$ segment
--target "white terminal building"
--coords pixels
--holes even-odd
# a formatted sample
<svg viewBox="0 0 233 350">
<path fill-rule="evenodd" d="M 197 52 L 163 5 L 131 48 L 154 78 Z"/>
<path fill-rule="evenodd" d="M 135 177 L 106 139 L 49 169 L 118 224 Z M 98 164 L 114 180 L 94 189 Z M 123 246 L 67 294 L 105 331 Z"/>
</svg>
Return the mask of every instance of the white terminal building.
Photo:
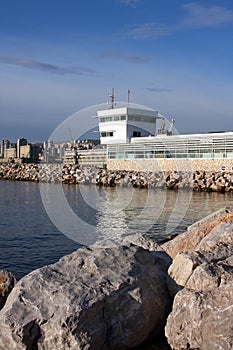
<svg viewBox="0 0 233 350">
<path fill-rule="evenodd" d="M 167 130 L 165 127 L 165 119 L 156 111 L 147 109 L 131 107 L 131 106 L 116 108 L 112 108 L 98 111 L 97 114 L 99 125 L 100 140 L 101 144 L 107 146 L 108 159 L 149 158 L 233 158 L 233 132 L 215 132 L 201 134 L 173 135 L 172 130 L 174 123 L 173 117 Z M 160 128 L 156 128 L 158 118 L 162 120 Z M 156 135 L 156 129 L 158 130 L 158 135 Z"/>
<path fill-rule="evenodd" d="M 115 108 L 104 110 L 97 111 L 97 114 L 99 125 L 100 140 L 101 144 L 116 144 L 129 143 L 132 138 L 155 136 L 156 132 L 156 125 L 157 119 L 160 119 L 159 115 L 157 111 L 147 109 L 135 108 L 127 106 L 128 107 Z"/>
</svg>

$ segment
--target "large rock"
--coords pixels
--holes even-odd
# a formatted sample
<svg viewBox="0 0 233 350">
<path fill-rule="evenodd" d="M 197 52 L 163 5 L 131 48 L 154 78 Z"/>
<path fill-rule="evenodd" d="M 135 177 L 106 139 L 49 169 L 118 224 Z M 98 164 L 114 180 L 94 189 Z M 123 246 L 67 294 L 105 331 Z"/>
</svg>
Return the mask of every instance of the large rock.
<svg viewBox="0 0 233 350">
<path fill-rule="evenodd" d="M 186 285 L 186 287 L 176 294 L 174 301 L 172 313 L 169 315 L 166 327 L 166 334 L 169 343 L 174 350 L 228 350 L 233 349 L 233 328 L 232 324 L 233 318 L 233 255 L 229 258 L 219 263 L 204 263 L 196 268 Z"/>
<path fill-rule="evenodd" d="M 180 290 L 184 287 L 195 269 L 202 261 L 197 254 L 193 254 L 182 252 L 183 253 L 178 253 L 173 261 L 169 267 L 168 272 L 167 283 L 168 289 L 172 297 Z"/>
<path fill-rule="evenodd" d="M 205 236 L 195 248 L 194 252 L 198 252 L 199 255 L 203 257 L 208 261 L 216 261 L 223 260 L 232 255 L 233 249 L 233 216 L 229 214 L 229 215 L 225 217 L 225 220 L 223 220 L 222 216 L 220 221 L 211 231 L 207 236 Z"/>
<path fill-rule="evenodd" d="M 64 257 L 55 264 L 41 268 L 31 273 L 20 280 L 11 293 L 4 307 L 0 313 L 0 349 L 35 350 L 52 350 L 56 349 L 63 350 L 69 349 L 78 350 L 84 350 L 126 349 L 138 345 L 150 335 L 161 335 L 170 306 L 170 298 L 165 284 L 166 276 L 163 259 L 158 255 L 135 245 L 129 244 L 124 246 L 101 248 L 96 245 L 89 248 L 82 248 L 71 254 Z"/>
<path fill-rule="evenodd" d="M 0 309 L 2 309 L 11 291 L 15 285 L 16 283 L 16 279 L 14 275 L 9 271 L 5 270 L 0 270 Z"/>
<path fill-rule="evenodd" d="M 214 227 L 219 225 L 219 223 L 224 222 L 231 222 L 233 219 L 233 215 L 232 208 L 224 208 L 208 216 L 189 227 L 187 231 L 180 234 L 172 240 L 167 242 L 162 245 L 162 247 L 173 260 L 177 254 L 183 252 L 190 252 L 194 251 L 196 247 L 202 240 L 206 236 L 211 232 Z"/>
<path fill-rule="evenodd" d="M 206 224 L 205 230 L 208 232 L 190 252 L 183 252 L 176 255 L 168 271 L 170 279 L 175 284 L 176 288 L 171 284 L 174 293 L 181 289 L 176 295 L 174 300 L 172 313 L 169 315 L 166 327 L 166 334 L 169 343 L 173 349 L 178 350 L 228 350 L 233 349 L 233 328 L 232 324 L 233 318 L 233 231 L 232 213 L 222 215 L 209 223 L 209 229 Z"/>
<path fill-rule="evenodd" d="M 168 286 L 171 293 L 173 295 L 181 288 L 179 287 L 184 287 L 189 280 L 196 268 L 198 266 L 205 262 L 208 263 L 217 262 L 225 259 L 231 256 L 233 251 L 233 223 L 225 219 L 225 221 L 221 220 L 200 242 L 191 253 L 182 252 L 177 254 L 174 259 L 168 270 Z"/>
</svg>

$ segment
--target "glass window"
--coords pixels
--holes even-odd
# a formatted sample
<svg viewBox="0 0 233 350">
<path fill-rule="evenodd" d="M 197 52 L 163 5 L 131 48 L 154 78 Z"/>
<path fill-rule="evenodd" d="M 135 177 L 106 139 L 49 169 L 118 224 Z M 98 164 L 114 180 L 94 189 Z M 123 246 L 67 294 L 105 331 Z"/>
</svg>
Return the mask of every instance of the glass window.
<svg viewBox="0 0 233 350">
<path fill-rule="evenodd" d="M 101 137 L 113 137 L 113 131 L 108 131 L 110 132 L 101 132 Z"/>
<path fill-rule="evenodd" d="M 139 131 L 133 131 L 133 137 L 141 137 L 141 132 Z"/>
<path fill-rule="evenodd" d="M 152 117 L 147 116 L 133 115 L 129 115 L 128 118 L 128 120 L 133 121 L 142 122 L 140 121 L 147 123 L 155 123 L 156 119 Z"/>
</svg>

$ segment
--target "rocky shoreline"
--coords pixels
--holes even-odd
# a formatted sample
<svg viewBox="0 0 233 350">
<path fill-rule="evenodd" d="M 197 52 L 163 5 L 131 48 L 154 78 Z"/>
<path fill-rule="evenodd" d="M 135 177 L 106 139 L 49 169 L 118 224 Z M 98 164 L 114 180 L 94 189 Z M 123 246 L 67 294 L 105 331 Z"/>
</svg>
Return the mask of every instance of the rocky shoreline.
<svg viewBox="0 0 233 350">
<path fill-rule="evenodd" d="M 5 180 L 22 181 L 47 182 L 54 183 L 61 182 L 65 184 L 93 184 L 99 186 L 122 186 L 144 188 L 158 188 L 173 190 L 187 190 L 213 192 L 233 192 L 233 173 L 221 172 L 217 173 L 201 171 L 189 172 L 180 172 L 176 171 L 164 172 L 156 172 L 114 171 L 94 167 L 73 165 L 51 164 L 0 164 L 0 179 Z"/>
<path fill-rule="evenodd" d="M 187 231 L 160 246 L 154 242 L 140 235 L 127 236 L 121 244 L 97 243 L 89 247 L 83 247 L 52 264 L 33 271 L 16 283 L 13 276 L 5 271 L 0 271 L 0 290 L 5 303 L 0 313 L 0 350 L 10 349 L 25 350 L 85 350 L 122 350 L 126 349 L 149 350 L 231 350 L 233 345 L 232 321 L 233 317 L 233 209 L 224 208 L 189 227 Z"/>
</svg>

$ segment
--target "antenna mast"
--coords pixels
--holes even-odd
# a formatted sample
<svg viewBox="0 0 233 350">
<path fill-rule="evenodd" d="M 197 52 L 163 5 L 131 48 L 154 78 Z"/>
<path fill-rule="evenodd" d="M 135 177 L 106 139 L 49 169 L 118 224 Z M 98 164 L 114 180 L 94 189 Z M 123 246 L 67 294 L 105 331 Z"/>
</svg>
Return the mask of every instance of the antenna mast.
<svg viewBox="0 0 233 350">
<path fill-rule="evenodd" d="M 114 88 L 112 88 L 112 94 L 109 94 L 109 96 L 111 107 L 109 108 L 114 109 L 115 101 Z"/>
<path fill-rule="evenodd" d="M 129 88 L 128 91 L 128 106 L 130 102 L 130 94 L 131 92 Z"/>
<path fill-rule="evenodd" d="M 168 132 L 167 130 L 168 135 L 172 135 L 172 130 L 174 126 L 175 122 L 175 120 L 172 116 L 169 127 L 168 128 Z"/>
</svg>

